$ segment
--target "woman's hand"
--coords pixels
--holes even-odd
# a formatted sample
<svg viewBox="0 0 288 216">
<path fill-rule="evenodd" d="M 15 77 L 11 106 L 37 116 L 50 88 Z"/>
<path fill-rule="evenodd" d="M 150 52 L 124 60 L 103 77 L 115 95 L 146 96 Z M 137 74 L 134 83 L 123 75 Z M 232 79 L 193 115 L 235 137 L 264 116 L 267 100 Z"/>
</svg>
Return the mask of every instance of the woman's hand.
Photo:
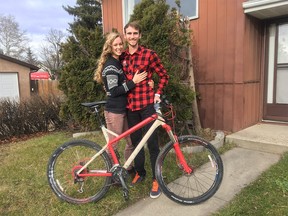
<svg viewBox="0 0 288 216">
<path fill-rule="evenodd" d="M 135 84 L 139 83 L 147 78 L 147 72 L 145 71 L 141 73 L 138 72 L 140 71 L 137 71 L 134 76 L 132 80 Z"/>
</svg>

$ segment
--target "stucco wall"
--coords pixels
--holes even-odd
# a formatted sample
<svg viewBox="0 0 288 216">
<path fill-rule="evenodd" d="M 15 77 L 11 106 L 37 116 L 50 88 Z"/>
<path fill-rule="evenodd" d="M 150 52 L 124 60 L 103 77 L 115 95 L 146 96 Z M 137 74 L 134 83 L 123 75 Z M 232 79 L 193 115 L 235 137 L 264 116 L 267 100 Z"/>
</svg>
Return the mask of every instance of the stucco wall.
<svg viewBox="0 0 288 216">
<path fill-rule="evenodd" d="M 12 73 L 10 72 L 16 73 L 14 72 L 18 73 L 19 95 L 21 101 L 26 99 L 30 98 L 30 79 L 29 75 L 30 71 L 30 68 L 14 63 L 0 58 L 0 73 Z"/>
</svg>

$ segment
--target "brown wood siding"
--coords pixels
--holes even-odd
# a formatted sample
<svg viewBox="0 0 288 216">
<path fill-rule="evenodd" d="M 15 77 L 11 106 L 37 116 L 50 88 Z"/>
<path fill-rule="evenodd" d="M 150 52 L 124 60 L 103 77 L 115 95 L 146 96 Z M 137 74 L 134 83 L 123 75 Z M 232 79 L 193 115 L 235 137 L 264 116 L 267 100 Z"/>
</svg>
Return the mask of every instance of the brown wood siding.
<svg viewBox="0 0 288 216">
<path fill-rule="evenodd" d="M 236 131 L 254 124 L 261 120 L 262 88 L 261 73 L 262 75 L 261 65 L 263 34 L 263 28 L 261 22 L 244 14 L 242 6 L 243 0 L 201 0 L 199 3 L 199 19 L 191 21 L 191 28 L 193 31 L 193 43 L 192 54 L 194 57 L 195 67 L 195 78 L 197 90 L 200 94 L 199 108 L 200 112 L 200 116 L 203 126 L 218 129 L 230 131 Z"/>
<path fill-rule="evenodd" d="M 260 21 L 254 18 L 250 17 L 246 17 L 245 22 L 245 38 L 244 45 L 245 43 L 244 62 L 244 71 L 243 75 L 245 90 L 245 103 L 244 112 L 245 110 L 244 126 L 249 126 L 258 122 L 262 119 L 263 87 L 263 82 L 261 79 L 262 69 L 261 65 L 263 64 L 262 59 L 262 55 L 264 55 L 263 49 L 264 43 L 264 29 Z"/>
<path fill-rule="evenodd" d="M 122 0 L 105 0 L 103 1 L 102 2 L 102 11 L 103 19 L 104 33 L 110 32 L 114 29 L 117 29 L 121 34 L 123 31 L 123 27 L 122 8 Z"/>
</svg>

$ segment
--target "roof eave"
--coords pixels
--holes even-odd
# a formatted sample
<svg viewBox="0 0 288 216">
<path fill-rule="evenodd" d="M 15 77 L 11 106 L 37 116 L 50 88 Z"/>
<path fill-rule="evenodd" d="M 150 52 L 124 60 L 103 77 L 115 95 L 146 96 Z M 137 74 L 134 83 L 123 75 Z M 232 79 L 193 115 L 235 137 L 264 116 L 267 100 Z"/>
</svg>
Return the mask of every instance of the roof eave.
<svg viewBox="0 0 288 216">
<path fill-rule="evenodd" d="M 5 55 L 0 53 L 0 58 L 1 58 L 8 61 L 24 66 L 30 68 L 32 70 L 39 70 L 40 68 L 34 65 L 27 63 L 11 57 Z"/>
<path fill-rule="evenodd" d="M 266 19 L 284 16 L 288 14 L 288 1 L 286 0 L 251 0 L 249 1 L 243 2 L 243 5 L 244 13 L 255 17 L 259 19 Z"/>
</svg>

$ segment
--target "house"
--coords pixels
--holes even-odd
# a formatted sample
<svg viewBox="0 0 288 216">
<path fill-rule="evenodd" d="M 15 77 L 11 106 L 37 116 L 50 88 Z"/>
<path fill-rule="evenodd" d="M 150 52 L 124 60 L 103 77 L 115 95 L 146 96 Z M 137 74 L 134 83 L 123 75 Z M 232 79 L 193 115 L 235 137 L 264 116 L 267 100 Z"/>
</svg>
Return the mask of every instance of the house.
<svg viewBox="0 0 288 216">
<path fill-rule="evenodd" d="M 27 63 L 5 55 L 1 54 L 0 55 L 0 99 L 5 98 L 7 98 L 19 100 L 24 100 L 30 98 L 30 75 L 31 71 L 38 70 L 39 68 L 33 65 Z"/>
<path fill-rule="evenodd" d="M 196 89 L 202 97 L 198 104 L 202 126 L 222 130 L 235 132 L 253 125 L 261 121 L 288 123 L 288 4 L 288 0 L 181 0 L 183 7 L 190 18 L 190 27 L 194 33 L 191 39 L 193 43 L 192 54 L 195 60 L 194 69 Z M 123 26 L 127 23 L 135 5 L 142 0 L 101 0 L 102 6 L 104 32 L 109 32 L 114 28 L 123 33 Z"/>
</svg>

